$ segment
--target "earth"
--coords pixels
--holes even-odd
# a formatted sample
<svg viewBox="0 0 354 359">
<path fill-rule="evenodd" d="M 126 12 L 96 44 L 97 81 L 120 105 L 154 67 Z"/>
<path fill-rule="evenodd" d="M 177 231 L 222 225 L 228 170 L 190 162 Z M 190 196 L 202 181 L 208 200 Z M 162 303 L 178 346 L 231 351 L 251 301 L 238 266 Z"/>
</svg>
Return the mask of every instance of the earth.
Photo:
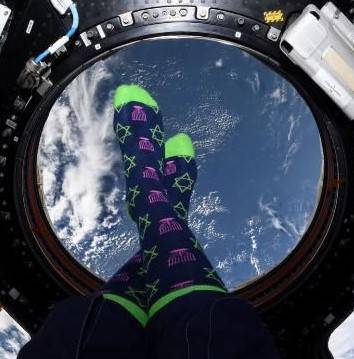
<svg viewBox="0 0 354 359">
<path fill-rule="evenodd" d="M 75 259 L 105 281 L 138 250 L 138 237 L 135 225 L 128 217 L 125 202 L 125 187 L 120 149 L 112 128 L 113 111 L 112 100 L 116 87 L 125 83 L 138 84 L 148 90 L 158 102 L 163 114 L 166 136 L 170 137 L 178 132 L 186 132 L 191 136 L 196 147 L 199 177 L 191 202 L 189 221 L 191 229 L 199 240 L 209 258 L 229 289 L 234 289 L 260 277 L 283 261 L 293 250 L 302 238 L 313 218 L 321 192 L 323 160 L 321 142 L 317 125 L 309 108 L 292 84 L 247 52 L 228 44 L 202 39 L 183 38 L 142 41 L 120 49 L 110 57 L 94 64 L 72 81 L 55 103 L 43 130 L 38 157 L 38 169 L 41 177 L 43 205 L 53 229 L 62 243 Z M 7 326 L 0 327 L 0 348 L 7 356 L 0 357 L 11 358 L 11 341 L 17 341 L 17 349 L 29 338 L 6 319 Z M 353 349 L 354 343 L 348 339 L 349 349 L 340 358 L 354 358 Z M 5 329 L 13 328 L 7 334 Z"/>
<path fill-rule="evenodd" d="M 53 228 L 62 243 L 77 260 L 103 279 L 107 279 L 138 250 L 137 226 L 128 218 L 125 202 L 125 187 L 120 149 L 112 128 L 113 109 L 112 99 L 116 86 L 125 83 L 136 83 L 149 90 L 161 106 L 167 138 L 178 132 L 186 132 L 191 136 L 196 147 L 199 178 L 191 201 L 190 225 L 209 257 L 229 288 L 236 287 L 265 273 L 280 262 L 294 249 L 312 220 L 321 186 L 322 151 L 318 129 L 309 108 L 291 84 L 244 51 L 220 43 L 195 39 L 144 41 L 125 48 L 105 60 L 97 63 L 77 77 L 60 96 L 53 108 L 43 131 L 38 159 L 38 165 L 42 178 L 43 201 Z"/>
</svg>

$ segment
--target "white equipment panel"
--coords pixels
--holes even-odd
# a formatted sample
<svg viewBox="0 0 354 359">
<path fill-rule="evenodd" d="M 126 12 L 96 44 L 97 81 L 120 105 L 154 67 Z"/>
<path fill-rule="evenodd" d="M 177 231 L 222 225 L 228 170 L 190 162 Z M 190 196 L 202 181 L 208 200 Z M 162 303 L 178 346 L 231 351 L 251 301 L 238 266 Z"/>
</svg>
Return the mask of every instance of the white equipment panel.
<svg viewBox="0 0 354 359">
<path fill-rule="evenodd" d="M 4 5 L 0 4 L 0 36 L 1 36 L 7 23 L 9 18 L 11 14 L 11 9 L 10 9 Z"/>
<path fill-rule="evenodd" d="M 293 62 L 304 70 L 333 100 L 351 120 L 354 120 L 354 26 L 336 6 L 332 2 L 327 2 L 320 11 L 316 6 L 311 4 L 306 7 L 301 15 L 287 28 L 282 37 L 280 44 L 280 48 Z"/>
</svg>

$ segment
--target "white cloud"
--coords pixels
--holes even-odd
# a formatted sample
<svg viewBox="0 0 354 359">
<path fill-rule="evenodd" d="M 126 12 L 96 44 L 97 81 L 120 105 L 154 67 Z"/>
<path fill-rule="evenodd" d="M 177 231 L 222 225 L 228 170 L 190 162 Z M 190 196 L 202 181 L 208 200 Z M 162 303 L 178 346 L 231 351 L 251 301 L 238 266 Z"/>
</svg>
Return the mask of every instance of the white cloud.
<svg viewBox="0 0 354 359">
<path fill-rule="evenodd" d="M 241 50 L 241 52 L 242 56 L 246 58 L 250 58 L 251 56 L 247 51 Z"/>
<path fill-rule="evenodd" d="M 287 135 L 288 142 L 290 142 L 293 136 L 295 128 L 298 127 L 299 123 L 299 118 L 296 117 L 292 114 L 290 114 L 288 121 L 290 125 L 289 127 L 288 136 Z"/>
<path fill-rule="evenodd" d="M 286 216 L 284 220 L 287 228 L 293 235 L 296 242 L 303 236 L 311 222 L 314 214 L 317 208 L 317 201 L 314 202 L 310 201 L 305 201 L 299 198 L 292 198 L 287 204 L 289 213 L 294 213 L 290 217 Z"/>
<path fill-rule="evenodd" d="M 232 79 L 230 80 L 235 80 L 233 81 L 239 80 L 240 77 L 237 71 L 233 69 L 229 71 L 227 75 Z"/>
<path fill-rule="evenodd" d="M 261 218 L 254 216 L 247 221 L 246 228 L 243 233 L 245 237 L 249 239 L 249 243 L 250 247 L 249 257 L 250 263 L 255 270 L 258 276 L 262 274 L 263 270 L 261 267 L 259 258 L 257 256 L 258 243 L 257 240 L 262 233 L 264 229 L 261 223 Z"/>
<path fill-rule="evenodd" d="M 236 263 L 245 263 L 248 257 L 247 252 L 246 250 L 242 250 L 238 254 L 237 251 L 228 251 L 228 253 L 222 258 L 218 258 L 217 261 L 216 268 L 219 269 L 223 270 L 223 273 L 232 273 L 233 269 L 233 265 Z"/>
<path fill-rule="evenodd" d="M 193 214 L 198 214 L 204 216 L 209 216 L 216 213 L 223 213 L 228 212 L 227 208 L 223 205 L 218 191 L 212 191 L 206 196 L 198 196 L 198 198 L 194 198 L 193 203 L 193 208 L 195 205 L 195 209 L 193 210 Z"/>
<path fill-rule="evenodd" d="M 212 191 L 206 196 L 200 196 L 194 195 L 191 200 L 189 220 L 189 227 L 196 233 L 197 237 L 202 236 L 204 240 L 207 240 L 209 245 L 219 240 L 224 240 L 230 237 L 230 234 L 225 233 L 218 228 L 218 224 L 214 217 L 216 215 L 228 212 L 227 208 L 223 205 L 218 191 Z"/>
<path fill-rule="evenodd" d="M 296 227 L 295 223 L 291 222 L 287 217 L 285 220 L 285 221 L 288 226 L 292 231 L 294 236 L 295 237 L 299 238 L 301 235 L 300 230 Z"/>
<path fill-rule="evenodd" d="M 119 158 L 120 154 L 114 153 L 107 147 L 105 139 L 112 136 L 112 126 L 113 110 L 110 99 L 106 102 L 102 111 L 98 112 L 95 102 L 99 84 L 110 76 L 102 63 L 98 63 L 89 71 L 85 71 L 65 90 L 61 100 L 55 104 L 46 123 L 42 136 L 39 162 L 42 172 L 44 196 L 50 218 L 54 224 L 61 221 L 65 218 L 68 222 L 68 229 L 61 232 L 62 236 L 71 233 L 71 242 L 75 244 L 83 240 L 88 233 L 96 229 L 99 225 L 98 219 L 104 207 L 100 201 L 101 189 L 101 183 L 104 176 L 110 173 L 113 165 Z M 62 183 L 58 183 L 58 169 L 63 169 Z"/>
<path fill-rule="evenodd" d="M 277 212 L 272 206 L 276 201 L 276 197 L 272 202 L 266 203 L 263 202 L 263 198 L 261 197 L 258 202 L 259 209 L 266 214 L 271 225 L 274 229 L 281 231 L 288 235 L 289 237 L 293 237 L 291 233 L 285 227 L 282 220 L 279 217 Z"/>
<path fill-rule="evenodd" d="M 251 77 L 247 77 L 246 82 L 249 83 L 254 94 L 256 94 L 259 92 L 260 88 L 260 77 L 258 72 L 253 72 Z"/>
<path fill-rule="evenodd" d="M 257 275 L 261 275 L 262 273 L 262 271 L 259 264 L 259 260 L 255 255 L 254 250 L 252 250 L 250 257 L 250 261 L 252 265 L 255 269 L 257 273 Z"/>
<path fill-rule="evenodd" d="M 168 124 L 174 132 L 186 132 L 194 139 L 194 143 L 200 164 L 203 159 L 209 158 L 210 155 L 219 151 L 222 147 L 227 145 L 227 140 L 231 137 L 240 121 L 238 114 L 231 114 L 228 109 L 220 106 L 220 92 L 214 92 L 212 93 L 208 93 L 201 101 L 202 105 L 198 106 L 192 106 L 188 111 L 187 116 L 188 120 L 182 126 L 176 121 Z"/>
<path fill-rule="evenodd" d="M 222 68 L 224 66 L 224 62 L 222 58 L 219 58 L 219 59 L 215 61 L 215 66 L 218 68 Z"/>
<path fill-rule="evenodd" d="M 280 86 L 275 89 L 270 95 L 270 97 L 273 101 L 274 106 L 275 105 L 279 105 L 288 101 L 287 96 L 287 83 L 286 85 L 285 81 L 282 81 Z"/>
<path fill-rule="evenodd" d="M 300 148 L 300 144 L 296 142 L 293 142 L 289 147 L 286 154 L 283 162 L 281 167 L 285 175 L 287 173 L 293 162 L 293 158 Z"/>
</svg>

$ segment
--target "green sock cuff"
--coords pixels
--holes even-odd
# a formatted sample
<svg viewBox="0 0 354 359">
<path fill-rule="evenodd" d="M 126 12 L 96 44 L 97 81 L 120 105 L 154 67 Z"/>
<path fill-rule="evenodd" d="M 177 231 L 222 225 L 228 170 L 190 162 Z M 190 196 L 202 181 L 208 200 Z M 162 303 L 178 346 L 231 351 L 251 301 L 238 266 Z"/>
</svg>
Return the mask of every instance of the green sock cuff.
<svg viewBox="0 0 354 359">
<path fill-rule="evenodd" d="M 144 328 L 147 324 L 148 320 L 148 316 L 146 312 L 140 307 L 135 303 L 123 297 L 113 294 L 112 294 L 107 293 L 102 295 L 104 299 L 112 301 L 120 305 L 130 313 Z"/>
<path fill-rule="evenodd" d="M 195 285 L 180 289 L 179 289 L 165 295 L 156 301 L 150 308 L 148 315 L 149 320 L 159 311 L 167 305 L 176 299 L 189 294 L 193 292 L 199 291 L 219 292 L 224 293 L 228 293 L 228 291 L 222 288 L 217 286 L 207 285 Z"/>
<path fill-rule="evenodd" d="M 157 103 L 148 91 L 137 85 L 131 84 L 133 85 L 127 85 L 125 84 L 118 87 L 115 92 L 114 99 L 114 108 L 119 109 L 124 105 L 130 102 L 139 102 L 145 104 L 145 105 L 153 108 L 156 112 L 160 109 Z"/>
<path fill-rule="evenodd" d="M 173 157 L 185 157 L 183 156 L 195 158 L 195 151 L 192 140 L 187 134 L 183 133 L 179 133 L 169 139 L 165 142 L 165 159 L 167 159 Z"/>
</svg>

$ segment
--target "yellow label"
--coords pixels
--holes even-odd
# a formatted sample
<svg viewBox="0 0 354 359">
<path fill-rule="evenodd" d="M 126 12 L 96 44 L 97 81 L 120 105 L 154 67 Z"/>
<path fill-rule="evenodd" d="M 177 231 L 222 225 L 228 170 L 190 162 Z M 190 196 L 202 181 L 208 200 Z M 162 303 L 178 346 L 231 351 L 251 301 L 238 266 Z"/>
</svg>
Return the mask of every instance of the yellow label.
<svg viewBox="0 0 354 359">
<path fill-rule="evenodd" d="M 275 11 L 270 11 L 264 12 L 264 19 L 266 23 L 271 23 L 280 22 L 284 21 L 284 14 L 282 10 L 279 10 Z"/>
</svg>

